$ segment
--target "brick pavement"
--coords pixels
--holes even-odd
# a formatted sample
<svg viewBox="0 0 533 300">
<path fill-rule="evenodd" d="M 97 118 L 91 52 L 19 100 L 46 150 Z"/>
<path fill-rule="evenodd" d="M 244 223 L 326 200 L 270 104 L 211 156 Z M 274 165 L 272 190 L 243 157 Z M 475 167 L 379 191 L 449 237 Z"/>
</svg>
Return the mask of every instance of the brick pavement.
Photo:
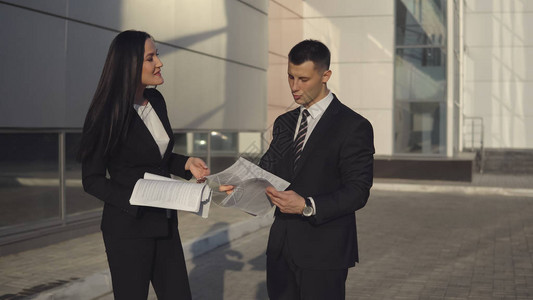
<svg viewBox="0 0 533 300">
<path fill-rule="evenodd" d="M 533 298 L 531 287 L 533 283 L 530 245 L 533 245 L 532 221 L 527 220 L 532 214 L 533 192 L 530 177 L 524 176 L 511 177 L 488 174 L 475 178 L 472 184 L 441 182 L 414 182 L 377 180 L 369 203 L 358 215 L 362 263 L 351 271 L 347 286 L 353 293 L 350 299 L 521 299 Z M 37 294 L 30 289 L 39 285 L 60 286 L 54 290 L 70 288 L 70 293 L 77 292 L 76 278 L 98 278 L 100 286 L 109 284 L 106 261 L 100 234 L 97 233 L 50 246 L 0 258 L 0 299 L 12 299 L 7 294 Z M 264 226 L 250 225 L 253 218 L 238 211 L 214 206 L 208 220 L 189 214 L 180 214 L 180 231 L 183 243 L 189 245 L 189 256 L 196 259 L 188 261 L 192 287 L 198 286 L 193 278 L 204 280 L 212 275 L 223 276 L 224 283 L 214 283 L 213 292 L 219 287 L 232 292 L 223 299 L 261 299 L 261 291 L 257 291 L 255 298 L 247 298 L 255 292 L 254 286 L 264 291 L 264 285 L 246 285 L 247 292 L 243 298 L 233 298 L 240 293 L 233 282 L 256 280 L 260 277 L 262 255 L 257 254 L 264 250 L 264 239 L 254 242 L 257 252 L 249 253 L 254 246 L 217 256 L 214 251 L 199 258 L 219 258 L 225 271 L 217 273 L 198 268 L 198 251 L 193 248 L 200 244 L 208 250 Z M 475 190 L 480 186 L 494 187 L 499 185 L 504 188 L 488 193 L 466 193 L 467 189 Z M 108 291 L 93 297 L 65 296 L 64 299 L 113 299 Z M 502 196 L 516 190 L 526 191 L 527 195 Z M 207 234 L 216 234 L 196 245 L 197 238 Z M 228 234 L 228 227 L 239 228 L 240 234 Z M 41 293 L 39 299 L 52 299 L 50 294 Z M 232 244 L 245 243 L 250 236 Z M 213 298 L 202 299 L 219 299 L 226 291 Z M 209 267 L 217 265 L 211 261 Z M 463 190 L 456 188 L 463 185 Z"/>
<path fill-rule="evenodd" d="M 95 233 L 45 247 L 31 250 L 11 255 L 0 257 L 0 299 L 12 299 L 24 295 L 34 295 L 38 292 L 83 278 L 108 269 L 101 233 Z M 213 205 L 210 212 L 210 218 L 204 219 L 190 213 L 180 212 L 179 221 L 180 234 L 184 245 L 192 245 L 186 251 L 186 255 L 191 256 L 195 255 L 194 251 L 198 252 L 209 250 L 213 243 L 223 243 L 226 241 L 220 239 L 220 235 L 215 236 L 215 240 L 203 240 L 203 244 L 199 246 L 193 244 L 198 238 L 215 233 L 226 230 L 229 225 L 236 224 L 252 219 L 250 215 L 237 210 L 225 208 Z M 228 239 L 237 237 L 223 237 Z M 245 228 L 238 231 L 242 233 Z"/>
<path fill-rule="evenodd" d="M 354 299 L 533 299 L 533 217 L 533 198 L 495 195 L 473 195 L 458 193 L 420 193 L 374 192 L 372 199 L 358 217 L 361 249 L 361 264 L 351 273 L 348 288 L 352 293 Z"/>
<path fill-rule="evenodd" d="M 381 191 L 376 190 L 372 194 L 367 206 L 357 213 L 361 263 L 350 270 L 346 286 L 348 299 L 360 300 L 417 299 L 533 299 L 533 206 L 533 197 L 471 195 L 462 193 L 432 193 Z M 267 299 L 265 280 L 265 245 L 269 231 L 265 228 L 197 258 L 189 263 L 191 286 L 195 299 Z"/>
</svg>

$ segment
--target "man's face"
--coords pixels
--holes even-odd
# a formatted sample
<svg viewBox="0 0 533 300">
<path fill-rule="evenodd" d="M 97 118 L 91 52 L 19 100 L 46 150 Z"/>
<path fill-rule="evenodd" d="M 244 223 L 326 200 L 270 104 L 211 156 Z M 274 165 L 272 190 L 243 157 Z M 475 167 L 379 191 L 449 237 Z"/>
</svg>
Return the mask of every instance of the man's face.
<svg viewBox="0 0 533 300">
<path fill-rule="evenodd" d="M 302 105 L 307 108 L 323 98 L 327 96 L 328 92 L 326 84 L 330 77 L 332 71 L 326 70 L 322 70 L 315 68 L 315 64 L 311 61 L 307 61 L 299 65 L 296 65 L 290 62 L 288 66 L 288 82 L 294 99 L 297 104 Z"/>
</svg>

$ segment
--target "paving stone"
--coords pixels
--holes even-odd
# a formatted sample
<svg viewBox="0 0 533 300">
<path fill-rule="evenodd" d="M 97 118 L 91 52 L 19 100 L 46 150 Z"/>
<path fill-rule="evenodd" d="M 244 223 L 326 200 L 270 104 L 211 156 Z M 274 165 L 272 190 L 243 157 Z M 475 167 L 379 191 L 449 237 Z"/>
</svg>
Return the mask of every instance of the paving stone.
<svg viewBox="0 0 533 300">
<path fill-rule="evenodd" d="M 533 197 L 445 192 L 388 191 L 375 189 L 372 193 L 367 206 L 357 213 L 361 263 L 350 270 L 347 282 L 347 299 L 529 299 L 533 298 Z M 194 299 L 267 299 L 265 277 L 265 252 L 268 228 L 259 229 L 255 232 L 187 261 Z M 84 278 L 108 268 L 100 234 L 93 234 L 43 248 L 0 258 L 0 296 L 62 281 L 71 283 L 76 278 Z M 193 215 L 180 215 L 180 231 L 184 242 L 250 218 L 247 214 L 215 207 L 211 217 L 205 221 Z M 108 293 L 94 297 L 101 300 L 112 299 L 112 295 Z M 514 185 L 519 188 L 526 188 L 527 180 Z M 482 180 L 495 182 L 499 177 L 488 177 Z M 149 299 L 156 299 L 152 289 Z"/>
</svg>

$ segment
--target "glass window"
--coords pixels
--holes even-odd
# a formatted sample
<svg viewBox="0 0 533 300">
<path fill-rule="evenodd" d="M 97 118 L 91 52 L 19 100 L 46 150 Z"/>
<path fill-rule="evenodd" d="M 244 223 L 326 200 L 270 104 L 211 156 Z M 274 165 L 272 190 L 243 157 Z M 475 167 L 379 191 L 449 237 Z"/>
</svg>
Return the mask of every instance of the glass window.
<svg viewBox="0 0 533 300">
<path fill-rule="evenodd" d="M 446 103 L 447 99 L 446 90 L 447 86 L 446 77 L 447 56 L 446 47 L 446 0 L 396 0 L 396 29 L 395 82 L 394 94 L 395 99 L 394 114 L 394 152 L 398 154 L 410 153 L 443 155 L 446 151 Z"/>
<path fill-rule="evenodd" d="M 446 0 L 396 0 L 396 45 L 446 45 Z"/>
<path fill-rule="evenodd" d="M 223 132 L 213 131 L 209 133 L 210 135 L 211 159 L 210 161 L 211 165 L 210 167 L 212 172 L 215 173 L 223 170 L 232 165 L 239 156 L 238 147 L 238 134 L 235 132 Z"/>
<path fill-rule="evenodd" d="M 189 155 L 189 152 L 187 146 L 187 133 L 175 133 L 174 136 L 174 145 L 173 152 L 176 153 L 184 155 Z"/>
<path fill-rule="evenodd" d="M 205 157 L 207 156 L 208 144 L 208 133 L 193 133 L 191 134 L 192 138 L 192 152 L 188 150 L 188 154 L 194 156 L 201 157 Z"/>
<path fill-rule="evenodd" d="M 397 101 L 445 101 L 446 89 L 446 62 L 445 53 L 439 48 L 403 48 L 396 50 L 395 67 L 395 97 Z"/>
<path fill-rule="evenodd" d="M 59 167 L 59 137 L 57 133 L 0 133 L 0 182 L 0 228 L 43 220 L 60 219 L 60 190 Z"/>
<path fill-rule="evenodd" d="M 444 120 L 446 107 L 443 103 L 435 102 L 409 102 L 397 101 L 395 106 L 395 123 L 394 144 L 396 153 L 414 153 L 435 154 L 444 153 L 445 137 L 445 130 L 446 128 Z"/>
<path fill-rule="evenodd" d="M 81 178 L 81 164 L 76 161 L 76 155 L 79 148 L 79 144 L 81 137 L 81 133 L 67 133 L 65 136 L 65 190 L 66 210 L 68 215 L 97 210 L 101 209 L 103 205 L 103 202 L 96 198 L 88 194 L 83 190 Z"/>
<path fill-rule="evenodd" d="M 174 133 L 175 144 L 173 151 L 180 154 L 191 156 L 199 157 L 203 159 L 208 163 L 212 173 L 221 171 L 233 164 L 240 155 L 252 161 L 257 162 L 262 154 L 262 133 L 258 132 L 228 132 L 212 131 L 210 132 L 180 133 Z M 209 162 L 208 159 L 208 149 L 210 154 Z"/>
<path fill-rule="evenodd" d="M 263 151 L 263 134 L 260 132 L 240 132 L 238 137 L 239 139 L 239 152 L 242 154 L 256 154 L 261 155 Z"/>
<path fill-rule="evenodd" d="M 258 164 L 263 154 L 263 150 L 264 148 L 263 143 L 269 143 L 263 139 L 263 133 L 259 132 L 240 132 L 239 135 L 239 154 L 248 160 L 254 163 Z"/>
</svg>

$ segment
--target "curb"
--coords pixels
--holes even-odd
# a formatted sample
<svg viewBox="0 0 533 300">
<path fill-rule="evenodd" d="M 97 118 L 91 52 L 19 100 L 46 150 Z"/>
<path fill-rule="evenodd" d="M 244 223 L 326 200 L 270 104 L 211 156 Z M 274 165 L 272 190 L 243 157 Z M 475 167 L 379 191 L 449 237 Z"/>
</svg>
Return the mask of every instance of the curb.
<svg viewBox="0 0 533 300">
<path fill-rule="evenodd" d="M 459 193 L 481 195 L 493 195 L 510 196 L 529 197 L 533 197 L 533 189 L 513 188 L 494 187 L 474 186 L 446 185 L 409 184 L 407 183 L 374 183 L 372 189 L 383 191 L 413 192 L 430 193 Z"/>
<path fill-rule="evenodd" d="M 256 217 L 233 224 L 187 242 L 183 244 L 184 255 L 186 260 L 192 259 L 208 252 L 218 247 L 270 225 L 273 221 L 273 209 L 270 214 L 260 217 Z M 57 288 L 42 292 L 36 295 L 33 295 L 25 299 L 44 300 L 65 300 L 69 299 L 88 300 L 95 299 L 112 293 L 111 275 L 108 269 L 94 274 L 67 284 Z"/>
</svg>

